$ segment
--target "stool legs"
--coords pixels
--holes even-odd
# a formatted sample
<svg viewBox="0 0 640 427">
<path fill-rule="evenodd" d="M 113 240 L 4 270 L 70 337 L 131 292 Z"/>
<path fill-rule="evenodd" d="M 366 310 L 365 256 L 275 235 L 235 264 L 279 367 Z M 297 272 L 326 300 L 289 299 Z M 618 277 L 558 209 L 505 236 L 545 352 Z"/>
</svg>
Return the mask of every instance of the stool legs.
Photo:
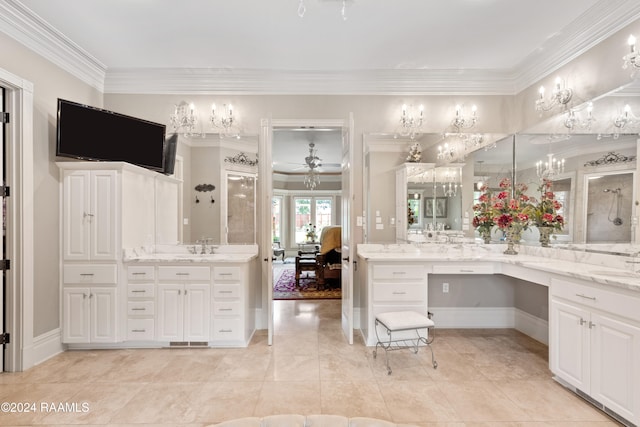
<svg viewBox="0 0 640 427">
<path fill-rule="evenodd" d="M 393 340 L 392 333 L 397 332 L 403 332 L 408 330 L 396 331 L 390 330 L 389 328 L 377 319 L 375 321 L 375 326 L 377 342 L 373 352 L 373 358 L 377 358 L 377 352 L 378 346 L 385 351 L 385 362 L 388 375 L 391 375 L 392 371 L 389 361 L 389 352 L 392 351 L 404 349 L 411 349 L 415 355 L 417 354 L 421 343 L 428 347 L 431 353 L 432 368 L 437 369 L 438 365 L 434 355 L 433 348 L 430 346 L 434 339 L 434 327 L 426 327 L 428 338 L 421 336 L 418 329 L 412 329 L 416 334 L 416 338 L 400 339 Z M 381 341 L 378 335 L 378 324 L 385 328 L 387 335 L 387 340 Z"/>
</svg>

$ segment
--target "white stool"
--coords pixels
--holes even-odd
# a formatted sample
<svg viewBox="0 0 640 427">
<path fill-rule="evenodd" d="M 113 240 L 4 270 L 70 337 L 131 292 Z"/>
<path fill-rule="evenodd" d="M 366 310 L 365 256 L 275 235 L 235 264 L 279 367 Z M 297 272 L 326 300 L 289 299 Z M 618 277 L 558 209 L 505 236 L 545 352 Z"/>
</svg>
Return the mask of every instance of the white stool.
<svg viewBox="0 0 640 427">
<path fill-rule="evenodd" d="M 430 348 L 433 368 L 436 369 L 438 365 L 435 359 L 431 344 L 434 338 L 434 331 L 435 325 L 431 318 L 431 313 L 427 316 L 414 311 L 402 311 L 398 312 L 387 312 L 376 315 L 375 324 L 375 329 L 377 340 L 376 346 L 373 352 L 373 357 L 376 358 L 378 345 L 385 350 L 385 359 L 389 376 L 392 371 L 389 364 L 389 359 L 388 352 L 410 348 L 417 353 L 421 343 Z M 378 332 L 378 324 L 386 329 L 387 336 L 387 340 L 381 342 Z M 419 331 L 423 329 L 427 329 L 427 337 L 421 336 Z M 415 332 L 415 336 L 412 334 L 399 334 L 407 331 L 411 331 Z M 396 334 L 395 339 L 393 334 Z"/>
</svg>

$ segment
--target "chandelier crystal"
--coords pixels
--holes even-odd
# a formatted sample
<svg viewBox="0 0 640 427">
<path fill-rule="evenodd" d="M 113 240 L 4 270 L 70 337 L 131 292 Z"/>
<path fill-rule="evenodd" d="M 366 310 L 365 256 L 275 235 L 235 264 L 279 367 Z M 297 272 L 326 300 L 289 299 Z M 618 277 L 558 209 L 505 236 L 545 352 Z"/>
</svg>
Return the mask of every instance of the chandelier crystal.
<svg viewBox="0 0 640 427">
<path fill-rule="evenodd" d="M 315 145 L 312 141 L 309 145 L 309 154 L 304 158 L 305 163 L 308 168 L 307 172 L 304 178 L 304 184 L 308 189 L 313 190 L 320 184 L 320 174 L 318 168 L 322 166 L 321 162 L 322 160 L 317 155 L 317 148 L 316 150 Z"/>
<path fill-rule="evenodd" d="M 438 160 L 448 161 L 452 161 L 455 157 L 456 155 L 456 151 L 454 146 L 449 144 L 450 143 L 444 143 L 444 145 L 438 146 L 438 150 L 437 157 Z"/>
<path fill-rule="evenodd" d="M 559 160 L 553 157 L 553 154 L 549 153 L 551 154 L 547 154 L 547 161 L 545 162 L 541 160 L 536 163 L 536 173 L 539 178 L 549 178 L 556 175 L 564 173 L 565 167 L 565 159 L 561 159 Z"/>
<path fill-rule="evenodd" d="M 399 122 L 399 126 L 395 134 L 405 137 L 409 137 L 412 140 L 420 136 L 422 127 L 424 120 L 424 105 L 419 105 L 417 116 L 410 105 L 403 104 L 401 112 L 401 116 Z"/>
<path fill-rule="evenodd" d="M 586 113 L 586 117 L 583 121 L 580 117 L 578 112 L 574 109 L 570 109 L 567 113 L 567 117 L 565 118 L 564 125 L 571 132 L 576 129 L 591 130 L 591 126 L 595 119 L 593 116 L 593 105 L 591 101 L 587 105 Z"/>
<path fill-rule="evenodd" d="M 449 197 L 456 197 L 458 189 L 462 189 L 461 179 L 462 173 L 461 168 L 448 167 L 444 169 L 441 169 L 437 175 L 437 180 L 441 185 L 443 192 L 444 196 Z"/>
<path fill-rule="evenodd" d="M 548 111 L 557 106 L 565 106 L 572 99 L 573 91 L 571 88 L 565 86 L 561 78 L 557 77 L 555 81 L 554 88 L 552 92 L 548 98 L 545 98 L 545 89 L 542 85 L 539 90 L 539 99 L 535 103 L 535 110 L 540 112 L 544 111 Z"/>
<path fill-rule="evenodd" d="M 636 47 L 636 39 L 634 35 L 630 35 L 628 39 L 628 43 L 630 51 L 627 55 L 623 56 L 623 63 L 622 68 L 626 70 L 626 69 L 631 68 L 635 71 L 640 69 L 640 62 L 638 57 L 638 53 Z"/>
<path fill-rule="evenodd" d="M 193 103 L 188 104 L 187 102 L 183 101 L 175 106 L 174 112 L 170 117 L 170 124 L 173 128 L 174 132 L 178 133 L 181 132 L 186 136 L 191 136 L 194 132 L 198 121 L 195 107 Z"/>
</svg>

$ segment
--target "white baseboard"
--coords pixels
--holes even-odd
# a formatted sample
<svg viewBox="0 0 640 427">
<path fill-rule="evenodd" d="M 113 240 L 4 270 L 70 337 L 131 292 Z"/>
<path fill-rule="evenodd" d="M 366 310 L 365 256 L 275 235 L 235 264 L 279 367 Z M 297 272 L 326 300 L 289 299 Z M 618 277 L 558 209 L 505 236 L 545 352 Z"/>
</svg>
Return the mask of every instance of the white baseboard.
<svg viewBox="0 0 640 427">
<path fill-rule="evenodd" d="M 23 370 L 26 370 L 47 360 L 65 350 L 61 340 L 61 330 L 58 328 L 33 338 L 33 344 L 23 349 Z"/>
<path fill-rule="evenodd" d="M 547 345 L 549 344 L 549 328 L 548 321 L 539 318 L 521 310 L 514 308 L 515 314 L 515 329 L 525 334 L 538 341 Z"/>
</svg>

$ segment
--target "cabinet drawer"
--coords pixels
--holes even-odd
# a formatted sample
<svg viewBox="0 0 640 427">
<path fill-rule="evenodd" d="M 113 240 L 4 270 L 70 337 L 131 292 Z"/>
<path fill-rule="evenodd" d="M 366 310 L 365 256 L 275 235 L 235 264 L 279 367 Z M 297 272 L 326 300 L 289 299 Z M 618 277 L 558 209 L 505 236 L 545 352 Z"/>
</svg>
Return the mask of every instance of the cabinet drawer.
<svg viewBox="0 0 640 427">
<path fill-rule="evenodd" d="M 215 266 L 217 267 L 213 267 L 213 275 L 214 281 L 228 281 L 232 280 L 236 281 L 240 280 L 241 271 L 239 267 L 221 267 Z"/>
<path fill-rule="evenodd" d="M 640 321 L 640 298 L 635 297 L 609 290 L 577 283 L 565 280 L 552 278 L 550 291 L 552 295 L 593 308 L 613 313 L 619 316 L 628 318 L 636 321 Z"/>
<path fill-rule="evenodd" d="M 212 335 L 213 340 L 221 340 L 219 341 L 229 340 L 236 341 L 243 340 L 243 328 L 241 319 L 214 319 L 213 337 Z"/>
<path fill-rule="evenodd" d="M 177 280 L 182 281 L 206 281 L 210 280 L 210 268 L 203 266 L 160 266 L 158 269 L 158 276 L 160 280 L 168 280 L 173 281 Z"/>
<path fill-rule="evenodd" d="M 128 301 L 127 306 L 127 314 L 130 316 L 137 316 L 154 315 L 155 310 L 154 309 L 155 306 L 154 301 Z"/>
<path fill-rule="evenodd" d="M 373 272 L 372 277 L 374 280 L 381 279 L 385 280 L 392 279 L 412 280 L 421 279 L 425 279 L 426 273 L 424 266 L 420 265 L 373 265 Z"/>
<path fill-rule="evenodd" d="M 213 295 L 214 299 L 225 298 L 240 298 L 241 294 L 241 289 L 239 284 L 214 284 L 213 289 Z"/>
<path fill-rule="evenodd" d="M 474 265 L 433 265 L 433 274 L 494 274 L 493 264 L 487 263 L 488 264 Z"/>
<path fill-rule="evenodd" d="M 128 298 L 153 298 L 155 295 L 155 284 L 138 284 L 136 285 L 131 285 L 127 286 L 127 294 Z"/>
<path fill-rule="evenodd" d="M 69 264 L 65 264 L 63 268 L 63 283 L 68 284 L 117 284 L 117 267 L 115 264 L 109 265 L 97 265 Z"/>
<path fill-rule="evenodd" d="M 242 306 L 240 302 L 224 301 L 220 302 L 213 302 L 213 312 L 214 316 L 222 315 L 226 316 L 229 315 L 238 315 L 242 314 Z"/>
<path fill-rule="evenodd" d="M 131 281 L 144 280 L 155 280 L 155 270 L 153 266 L 128 266 L 127 269 L 127 279 Z"/>
<path fill-rule="evenodd" d="M 154 319 L 133 319 L 129 318 L 127 322 L 127 340 L 134 341 L 141 341 L 139 340 L 147 341 L 155 339 L 154 326 Z"/>
<path fill-rule="evenodd" d="M 382 283 L 374 283 L 373 296 L 374 301 L 379 302 L 409 302 L 419 304 L 426 301 L 427 290 L 426 285 L 419 283 L 412 284 Z"/>
</svg>

